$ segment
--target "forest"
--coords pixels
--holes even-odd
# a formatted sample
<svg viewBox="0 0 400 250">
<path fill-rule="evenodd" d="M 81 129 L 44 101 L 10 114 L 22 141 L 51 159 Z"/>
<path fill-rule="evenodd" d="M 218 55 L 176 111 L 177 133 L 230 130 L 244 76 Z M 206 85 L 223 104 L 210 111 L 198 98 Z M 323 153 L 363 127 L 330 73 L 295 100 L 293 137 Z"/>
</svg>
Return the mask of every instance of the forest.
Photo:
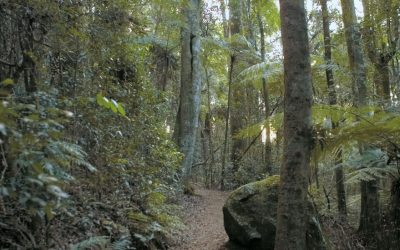
<svg viewBox="0 0 400 250">
<path fill-rule="evenodd" d="M 400 249 L 400 0 L 0 0 L 0 249 L 55 249 L 224 250 L 327 250 Z"/>
</svg>

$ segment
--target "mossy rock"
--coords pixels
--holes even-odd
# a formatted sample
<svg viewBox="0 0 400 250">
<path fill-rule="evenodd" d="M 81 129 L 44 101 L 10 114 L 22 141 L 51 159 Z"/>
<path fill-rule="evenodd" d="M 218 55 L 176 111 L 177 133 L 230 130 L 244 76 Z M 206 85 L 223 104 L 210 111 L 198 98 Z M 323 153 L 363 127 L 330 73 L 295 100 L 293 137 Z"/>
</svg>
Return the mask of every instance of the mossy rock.
<svg viewBox="0 0 400 250">
<path fill-rule="evenodd" d="M 224 226 L 232 245 L 236 244 L 243 249 L 254 249 L 273 250 L 274 246 L 276 226 L 276 214 L 278 202 L 279 176 L 272 176 L 260 181 L 250 183 L 240 187 L 230 194 L 223 208 L 224 222 Z M 312 213 L 310 208 L 310 213 L 307 231 L 307 249 L 312 250 L 317 250 L 325 249 L 325 245 L 320 227 L 318 222 Z"/>
</svg>

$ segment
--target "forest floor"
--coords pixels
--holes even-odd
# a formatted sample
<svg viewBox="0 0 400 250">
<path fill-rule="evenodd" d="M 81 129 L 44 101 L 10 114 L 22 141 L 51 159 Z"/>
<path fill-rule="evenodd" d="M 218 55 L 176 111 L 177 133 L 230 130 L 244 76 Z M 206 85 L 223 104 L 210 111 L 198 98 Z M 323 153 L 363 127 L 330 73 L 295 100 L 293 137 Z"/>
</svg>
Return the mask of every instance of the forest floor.
<svg viewBox="0 0 400 250">
<path fill-rule="evenodd" d="M 195 185 L 195 195 L 186 195 L 183 201 L 184 221 L 187 227 L 183 234 L 178 237 L 177 241 L 171 249 L 176 250 L 201 250 L 205 249 L 210 250 L 221 250 L 225 249 L 225 244 L 228 240 L 228 236 L 226 234 L 224 229 L 222 208 L 226 199 L 228 196 L 229 192 L 225 192 L 214 190 L 205 189 Z"/>
</svg>

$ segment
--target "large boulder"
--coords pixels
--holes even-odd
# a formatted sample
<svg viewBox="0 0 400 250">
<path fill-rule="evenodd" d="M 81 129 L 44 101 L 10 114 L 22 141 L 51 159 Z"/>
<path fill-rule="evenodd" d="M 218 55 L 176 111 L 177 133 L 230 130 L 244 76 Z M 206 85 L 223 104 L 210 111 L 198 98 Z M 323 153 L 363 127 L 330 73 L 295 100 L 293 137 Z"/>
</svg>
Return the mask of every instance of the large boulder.
<svg viewBox="0 0 400 250">
<path fill-rule="evenodd" d="M 279 181 L 279 176 L 271 176 L 264 180 L 251 183 L 245 185 L 232 192 L 225 203 L 223 208 L 224 222 L 225 229 L 231 241 L 229 245 L 233 249 L 252 249 L 273 250 L 275 237 Z M 325 244 L 318 220 L 313 215 L 310 202 L 310 215 L 308 221 L 306 234 L 307 238 L 307 250 L 321 250 L 325 249 Z"/>
</svg>

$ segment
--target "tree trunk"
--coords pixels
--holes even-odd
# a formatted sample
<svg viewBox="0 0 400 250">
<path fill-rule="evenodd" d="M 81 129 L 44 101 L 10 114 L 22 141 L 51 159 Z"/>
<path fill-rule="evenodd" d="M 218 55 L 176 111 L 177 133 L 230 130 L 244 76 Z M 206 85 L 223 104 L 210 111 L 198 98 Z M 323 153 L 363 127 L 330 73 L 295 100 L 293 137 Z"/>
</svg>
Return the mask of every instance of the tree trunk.
<svg viewBox="0 0 400 250">
<path fill-rule="evenodd" d="M 396 179 L 392 181 L 391 188 L 390 215 L 392 225 L 391 226 L 392 230 L 390 243 L 393 248 L 394 249 L 399 246 L 400 242 L 400 178 L 396 178 Z"/>
<path fill-rule="evenodd" d="M 389 41 L 389 45 L 384 47 L 381 52 L 379 50 L 376 45 L 375 39 L 375 29 L 372 16 L 371 11 L 372 6 L 370 0 L 362 0 L 363 7 L 364 13 L 364 32 L 365 42 L 367 54 L 374 67 L 374 80 L 378 97 L 382 100 L 386 101 L 390 101 L 390 80 L 389 63 L 395 54 L 396 50 L 396 46 L 395 42 L 392 46 L 392 41 Z M 390 13 L 388 13 L 388 19 L 390 22 Z M 388 37 L 391 37 L 389 29 L 388 33 Z M 390 8 L 387 5 L 386 8 Z"/>
<path fill-rule="evenodd" d="M 224 33 L 224 36 L 225 38 L 229 37 L 229 27 L 227 23 L 226 16 L 226 7 L 225 0 L 219 0 L 220 4 L 221 13 L 222 17 L 222 21 Z"/>
<path fill-rule="evenodd" d="M 284 62 L 285 98 L 284 111 L 284 142 L 283 165 L 281 169 L 281 177 L 278 203 L 277 218 L 277 225 L 275 243 L 275 249 L 280 250 L 301 249 L 306 249 L 306 233 L 307 209 L 306 205 L 308 172 L 312 140 L 311 131 L 311 113 L 312 97 L 311 72 L 309 58 L 309 52 L 307 32 L 306 13 L 303 0 L 280 0 L 282 42 L 283 46 Z"/>
<path fill-rule="evenodd" d="M 230 118 L 232 143 L 231 159 L 233 166 L 233 172 L 236 172 L 239 168 L 239 159 L 241 156 L 246 145 L 245 140 L 241 138 L 236 138 L 235 136 L 240 130 L 244 128 L 245 124 L 245 117 L 243 104 L 245 101 L 245 89 L 238 84 L 233 83 L 231 87 L 232 89 L 232 93 L 231 114 Z M 231 36 L 241 34 L 241 26 L 242 0 L 229 0 L 230 14 L 230 26 Z M 231 60 L 231 68 L 232 80 L 236 79 L 236 77 L 240 72 L 242 67 L 243 61 L 235 51 L 233 56 L 234 60 Z"/>
<path fill-rule="evenodd" d="M 199 14 L 200 6 L 200 0 L 189 0 L 188 5 L 183 9 L 188 26 L 182 29 L 181 36 L 182 34 L 181 55 L 181 77 L 180 100 L 174 134 L 174 136 L 181 151 L 184 155 L 182 166 L 183 176 L 184 183 L 188 182 L 194 157 L 194 153 L 196 137 L 199 121 L 201 86 L 200 48 L 200 18 Z"/>
<path fill-rule="evenodd" d="M 354 0 L 341 0 L 342 9 L 346 40 L 349 58 L 350 69 L 351 69 L 353 80 L 354 102 L 354 106 L 359 107 L 365 106 L 367 102 L 366 75 L 366 70 L 360 43 L 360 33 L 357 25 L 354 4 Z M 361 208 L 359 232 L 366 235 L 376 235 L 373 237 L 367 237 L 366 240 L 371 240 L 377 237 L 379 228 L 376 222 L 380 220 L 379 208 L 378 189 L 376 186 L 377 182 L 375 181 L 361 181 Z"/>
<path fill-rule="evenodd" d="M 379 230 L 380 224 L 379 198 L 378 193 L 378 183 L 375 179 L 374 181 L 362 181 L 361 186 L 361 210 L 359 227 L 359 231 L 368 239 L 369 247 L 374 248 L 372 249 L 377 249 L 379 242 L 379 234 L 377 230 Z"/>
<path fill-rule="evenodd" d="M 229 70 L 228 75 L 229 73 L 228 86 L 228 101 L 227 108 L 225 116 L 225 127 L 224 136 L 223 149 L 221 159 L 222 159 L 221 166 L 220 186 L 221 190 L 225 189 L 224 180 L 225 182 L 226 157 L 228 150 L 228 139 L 229 127 L 231 99 L 231 93 L 232 71 L 232 60 L 235 59 L 231 56 L 232 57 L 229 57 L 227 61 L 227 65 L 229 65 Z M 225 39 L 229 37 L 230 31 L 230 26 L 227 21 L 226 16 L 226 7 L 225 0 L 219 0 L 220 4 L 221 11 L 222 17 L 222 21 L 224 32 L 224 37 Z"/>
<path fill-rule="evenodd" d="M 27 11 L 25 11 L 24 16 L 18 23 L 18 27 L 19 33 L 18 32 L 19 39 L 19 43 L 22 54 L 22 64 L 24 75 L 24 81 L 25 89 L 28 94 L 31 94 L 37 91 L 37 82 L 36 84 L 37 76 L 37 72 L 36 65 L 33 54 L 35 50 L 34 47 L 34 41 L 33 32 L 34 28 L 32 25 L 35 19 L 32 15 L 30 6 L 26 4 L 25 7 Z"/>
<path fill-rule="evenodd" d="M 338 211 L 341 219 L 345 220 L 347 216 L 347 211 L 346 198 L 345 187 L 344 183 L 345 179 L 343 169 L 342 165 L 341 167 L 342 161 L 342 152 L 340 149 L 339 152 L 335 160 L 335 165 L 341 165 L 338 167 L 336 167 L 335 171 L 335 175 L 336 189 L 337 195 Z"/>
<path fill-rule="evenodd" d="M 354 3 L 354 0 L 341 0 L 343 20 L 344 25 L 347 48 L 349 59 L 349 63 L 352 74 L 353 86 L 354 106 L 359 107 L 366 105 L 367 101 L 366 76 L 366 69 L 362 52 L 360 40 L 360 34 L 356 19 Z"/>
<path fill-rule="evenodd" d="M 272 159 L 271 155 L 272 149 L 271 145 L 270 132 L 269 118 L 270 114 L 269 95 L 269 91 L 268 91 L 266 75 L 267 71 L 263 73 L 262 82 L 262 95 L 264 103 L 265 115 L 266 125 L 265 127 L 266 131 L 265 154 L 265 158 L 266 172 L 271 175 L 272 165 Z M 262 19 L 262 18 L 259 13 L 257 13 L 258 25 L 259 23 L 260 38 L 261 42 L 260 43 L 260 49 L 262 62 L 265 62 L 265 38 L 264 25 Z"/>
<path fill-rule="evenodd" d="M 331 41 L 330 28 L 330 21 L 328 9 L 327 4 L 327 0 L 320 0 L 321 7 L 322 11 L 323 27 L 324 41 L 324 57 L 326 66 L 326 76 L 328 88 L 329 98 L 329 105 L 337 105 L 337 97 L 336 95 L 334 78 L 332 69 L 333 68 L 329 66 L 332 64 Z M 340 166 L 335 168 L 335 178 L 337 194 L 338 206 L 338 211 L 341 218 L 346 218 L 347 214 L 346 203 L 346 196 L 345 192 L 344 179 L 343 168 L 340 164 Z M 342 163 L 341 154 L 341 150 L 335 160 L 335 165 Z M 331 121 L 335 124 L 336 121 Z"/>
<path fill-rule="evenodd" d="M 390 80 L 389 61 L 386 59 L 382 58 L 376 63 L 374 63 L 374 71 L 375 69 L 374 76 L 374 81 L 377 88 L 377 93 L 378 97 L 381 97 L 381 99 L 386 101 L 390 101 Z"/>
<path fill-rule="evenodd" d="M 212 118 L 211 101 L 209 76 L 207 68 L 206 67 L 205 69 L 207 88 L 207 109 L 208 109 L 205 120 L 205 131 L 207 139 L 209 152 L 209 159 L 206 166 L 207 166 L 207 170 L 208 174 L 207 177 L 209 181 L 208 182 L 208 186 L 211 188 L 213 184 L 212 175 L 213 170 L 215 162 L 214 155 L 213 143 L 212 134 Z"/>
</svg>

